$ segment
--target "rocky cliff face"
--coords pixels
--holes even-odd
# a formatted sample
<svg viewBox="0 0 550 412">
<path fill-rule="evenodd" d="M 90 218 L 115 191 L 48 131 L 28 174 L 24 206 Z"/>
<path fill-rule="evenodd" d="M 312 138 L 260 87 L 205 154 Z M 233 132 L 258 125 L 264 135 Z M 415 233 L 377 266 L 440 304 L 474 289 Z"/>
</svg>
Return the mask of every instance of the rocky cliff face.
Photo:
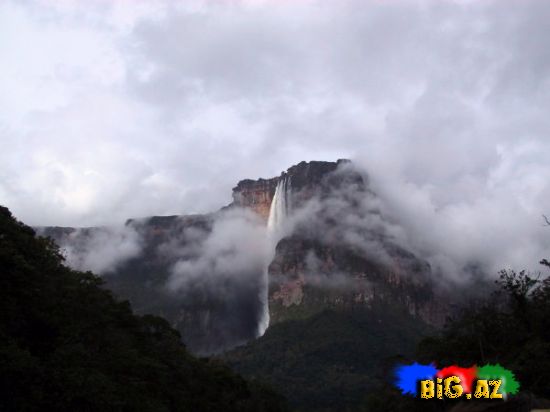
<svg viewBox="0 0 550 412">
<path fill-rule="evenodd" d="M 250 208 L 267 222 L 271 204 L 278 182 L 286 177 L 290 178 L 292 182 L 292 189 L 294 193 L 294 198 L 297 207 L 312 196 L 318 189 L 319 185 L 324 178 L 340 166 L 351 163 L 345 159 L 340 159 L 336 162 L 313 161 L 309 162 L 304 161 L 291 167 L 287 171 L 282 172 L 280 176 L 267 179 L 261 178 L 257 180 L 246 179 L 238 182 L 237 186 L 233 188 L 233 203 L 229 206 Z"/>
<path fill-rule="evenodd" d="M 394 305 L 406 308 L 409 313 L 432 325 L 441 325 L 447 312 L 435 295 L 430 283 L 431 277 L 429 265 L 403 250 L 397 249 L 392 257 L 395 261 L 390 265 L 365 256 L 359 252 L 335 245 L 327 245 L 310 238 L 297 235 L 283 239 L 278 245 L 275 257 L 269 267 L 270 284 L 269 303 L 271 324 L 293 319 L 303 319 L 328 309 L 347 311 L 366 308 L 371 309 L 380 303 Z"/>
<path fill-rule="evenodd" d="M 273 178 L 241 181 L 233 190 L 233 203 L 219 212 L 206 215 L 154 217 L 127 221 L 122 234 L 117 233 L 117 243 L 110 247 L 104 228 L 42 228 L 41 233 L 55 239 L 61 246 L 87 258 L 99 249 L 99 255 L 109 255 L 110 249 L 130 250 L 122 261 L 110 262 L 110 269 L 103 274 L 107 287 L 123 298 L 129 299 L 138 313 L 151 313 L 163 316 L 181 331 L 184 340 L 192 351 L 203 354 L 215 353 L 252 339 L 256 336 L 263 308 L 261 279 L 267 267 L 260 268 L 254 255 L 235 258 L 235 241 L 247 249 L 255 245 L 240 236 L 241 227 L 237 225 L 239 237 L 226 239 L 223 232 L 221 238 L 230 243 L 216 252 L 221 258 L 204 252 L 208 249 L 221 247 L 209 237 L 228 211 L 251 210 L 266 224 L 279 182 L 285 180 L 285 223 L 283 232 L 267 234 L 274 239 L 274 255 L 267 269 L 269 284 L 269 311 L 272 324 L 291 319 L 306 318 L 328 309 L 347 312 L 389 304 L 406 308 L 409 313 L 431 324 L 439 324 L 446 312 L 436 297 L 430 284 L 432 277 L 429 265 L 398 245 L 390 235 L 375 194 L 370 190 L 367 179 L 346 159 L 335 162 L 301 162 Z M 172 280 L 175 272 L 188 277 L 184 287 L 175 291 Z M 135 240 L 138 245 L 137 252 L 129 247 L 128 240 Z"/>
<path fill-rule="evenodd" d="M 248 179 L 240 181 L 234 189 L 233 187 L 233 202 L 231 206 L 248 208 L 257 213 L 266 223 L 268 218 L 271 204 L 276 188 L 279 179 L 277 178 L 252 180 Z"/>
<path fill-rule="evenodd" d="M 388 234 L 382 213 L 377 207 L 376 195 L 370 190 L 365 177 L 358 172 L 348 160 L 341 159 L 336 162 L 303 162 L 291 167 L 277 178 L 241 181 L 234 191 L 234 199 L 249 198 L 257 201 L 239 202 L 242 206 L 249 207 L 266 219 L 277 182 L 282 179 L 287 179 L 291 210 L 287 218 L 294 221 L 292 230 L 277 243 L 274 258 L 269 267 L 269 307 L 271 323 L 311 316 L 325 309 L 350 310 L 372 306 L 382 302 L 405 307 L 411 315 L 417 316 L 430 324 L 439 325 L 444 321 L 447 311 L 434 294 L 431 284 L 432 276 L 429 264 L 396 244 Z"/>
</svg>

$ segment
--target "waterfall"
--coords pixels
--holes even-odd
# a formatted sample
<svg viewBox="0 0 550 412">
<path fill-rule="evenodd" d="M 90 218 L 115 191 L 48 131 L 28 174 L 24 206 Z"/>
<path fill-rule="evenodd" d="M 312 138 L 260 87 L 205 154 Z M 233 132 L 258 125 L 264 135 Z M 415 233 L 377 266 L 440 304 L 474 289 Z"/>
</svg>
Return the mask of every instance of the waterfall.
<svg viewBox="0 0 550 412">
<path fill-rule="evenodd" d="M 272 200 L 267 226 L 269 235 L 273 237 L 282 229 L 290 208 L 290 192 L 291 186 L 289 180 L 289 178 L 285 177 L 280 179 L 278 183 Z"/>
<path fill-rule="evenodd" d="M 275 253 L 275 248 L 278 242 L 284 235 L 286 219 L 291 209 L 291 186 L 290 177 L 285 176 L 279 180 L 270 206 L 270 210 L 267 225 L 267 229 L 268 243 L 272 253 L 265 268 L 262 287 L 262 298 L 264 311 L 261 318 L 258 332 L 260 337 L 264 334 L 269 325 L 269 309 L 268 300 L 269 290 L 268 265 L 273 258 Z"/>
</svg>

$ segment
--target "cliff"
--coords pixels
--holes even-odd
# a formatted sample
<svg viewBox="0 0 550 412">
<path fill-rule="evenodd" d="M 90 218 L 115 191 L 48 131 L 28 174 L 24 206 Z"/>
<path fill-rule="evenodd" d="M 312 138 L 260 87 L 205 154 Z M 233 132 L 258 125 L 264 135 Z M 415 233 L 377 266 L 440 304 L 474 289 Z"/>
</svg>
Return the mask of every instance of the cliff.
<svg viewBox="0 0 550 412">
<path fill-rule="evenodd" d="M 275 177 L 270 179 L 262 179 L 254 180 L 248 179 L 240 181 L 233 189 L 233 203 L 229 206 L 249 208 L 259 215 L 263 220 L 267 222 L 271 204 L 279 178 Z"/>
<path fill-rule="evenodd" d="M 251 209 L 256 213 L 266 222 L 268 218 L 271 204 L 278 182 L 286 177 L 290 178 L 292 182 L 292 189 L 295 194 L 296 207 L 313 195 L 321 182 L 326 176 L 333 172 L 340 166 L 352 163 L 346 159 L 340 159 L 336 162 L 316 161 L 307 162 L 303 161 L 289 168 L 279 176 L 267 179 L 261 178 L 256 180 L 246 179 L 238 182 L 237 186 L 233 188 L 233 202 L 229 207 L 242 207 Z"/>
<path fill-rule="evenodd" d="M 269 288 L 268 299 L 271 324 L 296 319 L 305 319 L 327 309 L 348 312 L 389 304 L 402 307 L 411 315 L 431 324 L 439 325 L 447 311 L 439 302 L 431 286 L 433 281 L 430 266 L 396 243 L 387 230 L 388 225 L 365 176 L 348 159 L 335 162 L 300 162 L 273 178 L 240 181 L 233 190 L 233 202 L 221 211 L 207 215 L 163 216 L 128 220 L 123 228 L 113 232 L 111 228 L 41 228 L 39 233 L 51 237 L 64 249 L 70 263 L 80 269 L 106 270 L 102 274 L 108 288 L 132 303 L 138 313 L 151 313 L 163 316 L 181 332 L 185 342 L 193 352 L 203 354 L 215 353 L 255 338 L 264 306 L 261 298 L 265 272 L 267 268 Z M 268 235 L 276 242 L 272 244 L 272 259 L 266 263 L 259 262 L 254 249 L 256 240 L 245 239 L 245 228 L 239 223 L 231 229 L 236 236 L 222 232 L 211 238 L 216 227 L 225 228 L 228 213 L 249 210 L 266 224 L 278 184 L 283 180 L 287 181 L 285 197 L 287 201 L 284 230 Z M 173 286 L 175 272 L 188 277 L 184 287 Z M 247 253 L 235 256 L 235 250 L 239 247 Z M 107 260 L 121 252 L 123 257 L 116 260 Z M 210 249 L 215 249 L 215 255 L 204 253 Z"/>
<path fill-rule="evenodd" d="M 274 257 L 269 266 L 269 307 L 271 324 L 287 320 L 309 317 L 326 309 L 349 310 L 365 307 L 369 308 L 378 301 L 405 307 L 410 314 L 430 324 L 441 325 L 449 310 L 435 295 L 431 284 L 433 280 L 430 265 L 398 245 L 387 233 L 388 223 L 384 221 L 383 212 L 377 208 L 377 195 L 370 189 L 366 176 L 360 173 L 349 160 L 341 159 L 336 162 L 302 162 L 291 167 L 275 178 L 241 181 L 233 190 L 233 196 L 239 206 L 250 208 L 266 221 L 277 184 L 281 179 L 288 179 L 287 194 L 290 209 L 288 219 L 293 220 L 293 229 L 276 244 Z"/>
</svg>

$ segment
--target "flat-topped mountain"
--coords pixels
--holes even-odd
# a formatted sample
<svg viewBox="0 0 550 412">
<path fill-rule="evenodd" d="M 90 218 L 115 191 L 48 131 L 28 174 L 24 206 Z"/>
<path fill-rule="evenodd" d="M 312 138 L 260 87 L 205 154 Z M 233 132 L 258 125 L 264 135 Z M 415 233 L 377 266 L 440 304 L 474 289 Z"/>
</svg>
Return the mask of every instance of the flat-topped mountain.
<svg viewBox="0 0 550 412">
<path fill-rule="evenodd" d="M 107 287 L 123 298 L 128 298 L 139 313 L 151 313 L 163 316 L 181 332 L 184 341 L 192 351 L 203 354 L 214 353 L 242 344 L 263 334 L 267 325 L 297 319 L 306 319 L 328 309 L 344 312 L 372 308 L 380 304 L 396 305 L 428 324 L 440 325 L 445 312 L 429 284 L 433 281 L 429 264 L 397 244 L 390 234 L 376 195 L 370 190 L 367 177 L 348 160 L 341 159 L 336 162 L 302 162 L 269 179 L 242 180 L 233 189 L 233 203 L 217 212 L 205 215 L 159 216 L 143 219 L 129 219 L 122 228 L 39 228 L 40 233 L 51 237 L 65 250 L 69 262 L 81 269 L 100 268 Z"/>
</svg>

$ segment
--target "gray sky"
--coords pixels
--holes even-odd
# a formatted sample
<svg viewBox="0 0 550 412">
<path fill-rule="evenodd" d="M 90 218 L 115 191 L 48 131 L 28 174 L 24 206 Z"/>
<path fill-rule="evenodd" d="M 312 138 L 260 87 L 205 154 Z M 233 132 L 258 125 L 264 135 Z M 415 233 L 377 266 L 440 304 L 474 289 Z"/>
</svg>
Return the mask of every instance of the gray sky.
<svg viewBox="0 0 550 412">
<path fill-rule="evenodd" d="M 29 225 L 83 225 L 119 223 L 130 217 L 210 211 L 230 202 L 231 189 L 239 179 L 273 176 L 300 160 L 333 160 L 348 156 L 366 168 L 394 218 L 403 220 L 403 236 L 425 251 L 444 243 L 469 256 L 490 253 L 511 264 L 542 258 L 549 246 L 550 228 L 542 228 L 541 212 L 550 214 L 550 46 L 550 2 L 540 0 L 494 1 L 397 0 L 315 1 L 91 1 L 41 1 L 2 1 L 0 5 L 0 201 Z"/>
</svg>

